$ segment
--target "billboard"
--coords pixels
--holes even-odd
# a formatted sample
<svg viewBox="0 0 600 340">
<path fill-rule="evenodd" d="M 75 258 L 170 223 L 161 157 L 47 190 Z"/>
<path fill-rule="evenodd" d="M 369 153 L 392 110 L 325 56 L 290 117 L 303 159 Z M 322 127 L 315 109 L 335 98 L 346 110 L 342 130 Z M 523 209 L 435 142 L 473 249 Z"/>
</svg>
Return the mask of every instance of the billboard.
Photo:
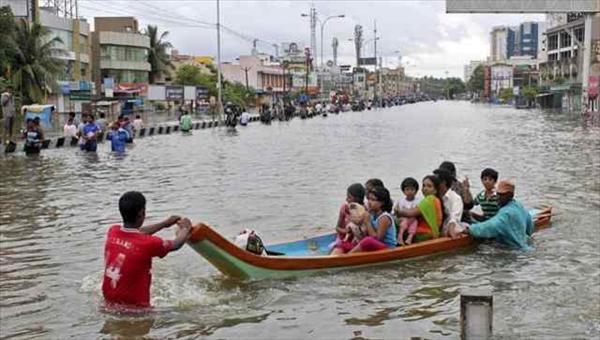
<svg viewBox="0 0 600 340">
<path fill-rule="evenodd" d="M 359 65 L 376 65 L 376 58 L 372 57 L 367 57 L 363 58 L 359 58 Z"/>
<path fill-rule="evenodd" d="M 446 12 L 449 13 L 554 13 L 577 12 L 586 12 L 591 13 L 600 11 L 600 1 L 596 0 L 579 0 L 575 1 L 563 0 L 446 0 Z"/>
</svg>

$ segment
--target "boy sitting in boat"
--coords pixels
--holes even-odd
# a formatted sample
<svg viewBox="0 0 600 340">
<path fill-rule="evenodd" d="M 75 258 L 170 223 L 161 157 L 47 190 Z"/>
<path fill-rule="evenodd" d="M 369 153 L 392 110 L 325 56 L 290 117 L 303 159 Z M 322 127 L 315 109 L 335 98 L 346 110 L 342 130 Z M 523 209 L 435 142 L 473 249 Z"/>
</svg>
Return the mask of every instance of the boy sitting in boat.
<svg viewBox="0 0 600 340">
<path fill-rule="evenodd" d="M 499 209 L 497 201 L 497 195 L 495 191 L 496 182 L 497 182 L 499 174 L 495 169 L 487 168 L 481 172 L 481 179 L 484 189 L 475 198 L 473 202 L 475 206 L 479 205 L 481 207 L 483 214 L 479 214 L 475 212 L 471 212 L 471 217 L 477 221 L 485 221 L 496 215 Z"/>
</svg>

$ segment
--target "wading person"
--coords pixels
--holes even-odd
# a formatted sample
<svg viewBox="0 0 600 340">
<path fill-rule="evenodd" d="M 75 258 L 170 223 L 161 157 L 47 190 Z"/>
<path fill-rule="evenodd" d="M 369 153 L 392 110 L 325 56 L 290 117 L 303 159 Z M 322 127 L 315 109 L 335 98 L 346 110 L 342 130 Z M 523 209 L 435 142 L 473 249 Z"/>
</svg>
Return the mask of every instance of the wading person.
<svg viewBox="0 0 600 340">
<path fill-rule="evenodd" d="M 531 248 L 527 243 L 535 228 L 532 218 L 528 211 L 523 206 L 523 205 L 514 199 L 515 185 L 508 181 L 504 180 L 497 183 L 497 202 L 500 208 L 496 215 L 483 222 L 473 224 L 465 228 L 459 227 L 455 227 L 450 230 L 450 236 L 454 238 L 461 233 L 466 233 L 476 238 L 480 238 L 493 239 L 512 248 L 517 248 L 523 250 L 530 250 Z"/>
<path fill-rule="evenodd" d="M 102 290 L 106 303 L 134 307 L 150 307 L 151 270 L 153 257 L 164 257 L 170 252 L 180 249 L 188 239 L 191 229 L 191 223 L 189 219 L 172 216 L 160 223 L 143 226 L 146 214 L 146 199 L 140 192 L 131 191 L 122 195 L 119 200 L 119 209 L 124 224 L 111 226 L 108 231 L 105 246 L 105 265 Z M 178 224 L 175 240 L 165 240 L 151 235 L 167 227 Z"/>
<path fill-rule="evenodd" d="M 43 131 L 36 122 L 36 119 L 32 120 L 28 119 L 27 122 L 27 129 L 24 134 L 25 142 L 24 148 L 24 152 L 28 155 L 33 154 L 39 154 L 41 149 L 41 145 L 44 138 Z"/>
<path fill-rule="evenodd" d="M 80 139 L 83 139 L 80 143 L 80 149 L 84 151 L 92 152 L 96 152 L 97 148 L 97 137 L 101 130 L 95 123 L 93 115 L 85 115 L 85 123 L 80 131 L 81 134 Z"/>
<path fill-rule="evenodd" d="M 12 134 L 14 123 L 16 113 L 14 103 L 14 98 L 12 92 L 12 88 L 9 86 L 0 96 L 0 103 L 2 108 L 2 112 L 4 120 L 4 138 L 5 142 L 12 140 Z"/>
</svg>

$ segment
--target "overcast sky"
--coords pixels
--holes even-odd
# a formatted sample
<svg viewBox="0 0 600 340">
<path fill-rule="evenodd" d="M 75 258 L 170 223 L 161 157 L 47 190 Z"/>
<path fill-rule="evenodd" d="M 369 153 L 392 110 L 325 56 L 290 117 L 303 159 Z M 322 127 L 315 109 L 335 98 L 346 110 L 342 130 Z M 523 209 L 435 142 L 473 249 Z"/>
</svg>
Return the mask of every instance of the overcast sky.
<svg viewBox="0 0 600 340">
<path fill-rule="evenodd" d="M 333 15 L 344 14 L 345 18 L 328 20 L 324 30 L 324 52 L 326 60 L 332 58 L 331 42 L 334 37 L 339 39 L 338 63 L 353 63 L 355 59 L 354 44 L 347 40 L 353 37 L 354 25 L 362 24 L 365 40 L 373 38 L 373 24 L 376 19 L 379 38 L 378 54 L 384 56 L 384 65 L 393 66 L 398 65 L 398 50 L 408 75 L 415 76 L 431 75 L 444 78 L 447 70 L 449 76 L 463 77 L 463 64 L 473 60 L 484 60 L 489 53 L 489 34 L 491 27 L 499 25 L 514 25 L 524 21 L 544 21 L 544 15 L 498 14 L 446 14 L 444 0 L 395 1 L 233 1 L 221 0 L 221 16 L 222 24 L 238 32 L 273 43 L 290 42 L 299 42 L 301 46 L 310 45 L 310 31 L 309 18 L 301 17 L 301 13 L 309 13 L 310 5 L 314 4 L 321 19 Z M 141 26 L 152 24 L 170 32 L 168 40 L 183 54 L 216 56 L 216 31 L 207 24 L 216 23 L 216 1 L 182 0 L 79 0 L 79 13 L 90 20 L 95 16 L 137 16 Z M 227 32 L 222 32 L 222 60 L 233 61 L 237 56 L 249 54 L 252 46 L 250 42 Z M 259 50 L 274 54 L 274 48 L 265 43 L 258 43 Z M 373 46 L 370 42 L 362 56 L 373 55 Z M 320 49 L 320 34 L 317 28 L 317 49 Z"/>
</svg>

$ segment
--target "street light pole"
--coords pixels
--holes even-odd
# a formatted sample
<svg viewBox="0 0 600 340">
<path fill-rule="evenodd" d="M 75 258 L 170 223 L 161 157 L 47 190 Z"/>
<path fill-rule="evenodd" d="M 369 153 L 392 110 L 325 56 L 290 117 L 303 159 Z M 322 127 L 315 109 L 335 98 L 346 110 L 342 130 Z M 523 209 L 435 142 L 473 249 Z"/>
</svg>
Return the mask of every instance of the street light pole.
<svg viewBox="0 0 600 340">
<path fill-rule="evenodd" d="M 336 15 L 327 17 L 326 19 L 321 22 L 320 29 L 321 46 L 320 47 L 320 58 L 321 60 L 320 65 L 322 66 L 324 65 L 323 54 L 323 49 L 324 51 L 323 45 L 324 27 L 328 20 L 332 19 L 333 18 L 343 18 L 346 16 L 342 14 L 343 15 Z"/>
<path fill-rule="evenodd" d="M 217 59 L 218 67 L 217 71 L 218 75 L 218 100 L 217 107 L 219 118 L 221 119 L 223 114 L 222 109 L 222 83 L 221 60 L 221 52 L 220 21 L 220 1 L 218 0 L 216 1 L 217 9 L 217 25 L 216 23 L 217 29 Z"/>
</svg>

